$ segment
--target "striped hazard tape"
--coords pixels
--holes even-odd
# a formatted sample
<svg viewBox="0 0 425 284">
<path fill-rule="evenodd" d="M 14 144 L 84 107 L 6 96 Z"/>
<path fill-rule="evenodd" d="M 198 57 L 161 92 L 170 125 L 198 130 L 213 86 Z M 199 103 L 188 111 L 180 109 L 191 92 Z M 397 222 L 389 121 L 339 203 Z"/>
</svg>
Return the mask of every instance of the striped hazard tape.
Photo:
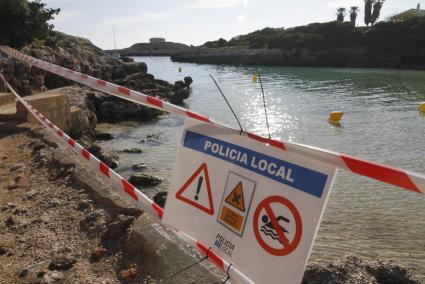
<svg viewBox="0 0 425 284">
<path fill-rule="evenodd" d="M 267 144 L 273 147 L 288 151 L 288 153 L 302 155 L 352 172 L 361 175 L 400 187 L 404 188 L 417 193 L 425 193 L 425 175 L 369 161 L 319 148 L 296 143 L 286 142 L 281 142 L 276 140 L 265 138 L 249 132 L 242 132 L 241 134 L 253 139 Z M 7 46 L 0 45 L 0 50 L 12 57 L 52 73 L 74 81 L 103 92 L 140 104 L 168 112 L 180 115 L 229 129 L 238 134 L 241 131 L 229 127 L 213 120 L 208 117 L 177 106 L 170 103 L 118 85 L 62 67 L 29 56 Z"/>
<path fill-rule="evenodd" d="M 105 164 L 54 124 L 41 113 L 22 98 L 10 85 L 1 72 L 0 77 L 4 84 L 23 105 L 36 119 L 56 137 L 58 141 L 69 148 L 93 170 L 99 173 L 115 188 L 124 192 L 134 201 L 147 213 L 152 216 L 158 221 L 162 220 L 164 210 L 141 192 L 134 186 Z M 198 250 L 203 254 L 214 264 L 221 270 L 227 274 L 229 278 L 235 283 L 253 283 L 233 265 L 223 259 L 210 248 L 183 232 L 176 229 L 168 227 L 177 237 Z"/>
</svg>

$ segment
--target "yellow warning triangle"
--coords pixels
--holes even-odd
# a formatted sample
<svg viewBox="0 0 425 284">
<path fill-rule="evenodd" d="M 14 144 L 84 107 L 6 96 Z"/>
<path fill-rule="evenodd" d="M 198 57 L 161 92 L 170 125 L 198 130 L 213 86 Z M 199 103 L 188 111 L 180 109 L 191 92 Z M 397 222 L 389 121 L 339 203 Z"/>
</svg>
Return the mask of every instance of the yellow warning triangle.
<svg viewBox="0 0 425 284">
<path fill-rule="evenodd" d="M 243 190 L 242 184 L 240 181 L 237 185 L 227 197 L 226 196 L 225 202 L 244 212 L 245 212 L 245 208 Z"/>
</svg>

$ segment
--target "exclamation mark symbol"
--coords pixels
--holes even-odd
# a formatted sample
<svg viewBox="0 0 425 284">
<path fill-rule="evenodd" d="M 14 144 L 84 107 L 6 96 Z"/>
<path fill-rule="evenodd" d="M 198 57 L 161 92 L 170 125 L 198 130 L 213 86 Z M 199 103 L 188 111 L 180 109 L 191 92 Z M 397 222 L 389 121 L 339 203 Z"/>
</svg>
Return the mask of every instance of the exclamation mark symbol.
<svg viewBox="0 0 425 284">
<path fill-rule="evenodd" d="M 199 195 L 198 197 L 201 188 L 202 186 L 203 178 L 201 175 L 198 180 L 198 183 L 195 197 L 193 198 L 197 201 L 199 199 Z"/>
</svg>

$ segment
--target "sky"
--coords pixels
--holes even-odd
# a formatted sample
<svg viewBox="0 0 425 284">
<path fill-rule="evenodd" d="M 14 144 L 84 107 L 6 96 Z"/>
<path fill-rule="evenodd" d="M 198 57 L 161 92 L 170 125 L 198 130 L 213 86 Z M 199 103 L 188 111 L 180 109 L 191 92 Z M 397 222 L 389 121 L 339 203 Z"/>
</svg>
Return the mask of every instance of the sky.
<svg viewBox="0 0 425 284">
<path fill-rule="evenodd" d="M 316 22 L 332 21 L 336 19 L 336 8 L 343 7 L 359 6 L 361 10 L 357 20 L 358 25 L 363 25 L 363 0 L 217 0 L 83 0 L 42 0 L 50 8 L 62 8 L 60 13 L 53 22 L 56 30 L 90 39 L 94 44 L 104 49 L 114 49 L 113 27 L 115 27 L 117 49 L 125 48 L 139 42 L 148 42 L 150 37 L 164 37 L 168 41 L 179 42 L 187 44 L 199 45 L 211 40 L 222 38 L 228 40 L 235 36 L 248 33 L 266 27 L 291 27 Z M 381 12 L 381 20 L 397 13 L 416 7 L 419 1 L 425 2 L 424 0 L 386 0 Z"/>
</svg>

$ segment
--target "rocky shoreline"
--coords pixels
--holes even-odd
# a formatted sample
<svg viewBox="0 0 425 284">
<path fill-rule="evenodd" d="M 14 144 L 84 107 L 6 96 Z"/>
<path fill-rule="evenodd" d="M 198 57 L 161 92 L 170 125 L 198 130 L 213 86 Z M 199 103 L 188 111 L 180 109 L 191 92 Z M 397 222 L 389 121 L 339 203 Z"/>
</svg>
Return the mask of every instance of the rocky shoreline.
<svg viewBox="0 0 425 284">
<path fill-rule="evenodd" d="M 44 45 L 33 43 L 22 48 L 21 51 L 36 58 L 77 71 L 139 91 L 151 96 L 163 99 L 175 104 L 180 104 L 190 96 L 190 84 L 180 81 L 171 84 L 163 80 L 156 79 L 153 75 L 148 73 L 146 64 L 129 60 L 122 61 L 109 55 L 94 45 L 86 39 L 72 36 L 57 32 L 51 32 L 50 36 L 45 40 Z M 33 67 L 25 63 L 0 55 L 0 67 L 9 81 L 22 96 L 30 95 L 48 90 L 69 86 L 75 84 L 56 75 Z M 110 96 L 96 95 L 95 106 L 99 107 L 96 111 L 100 119 L 115 121 L 125 119 L 150 119 L 161 114 L 131 102 Z"/>
<path fill-rule="evenodd" d="M 307 67 L 340 67 L 373 68 L 387 68 L 410 69 L 425 70 L 425 60 L 417 60 L 421 55 L 420 50 L 416 53 L 407 53 L 375 52 L 363 47 L 351 47 L 327 49 L 319 49 L 317 50 L 305 48 L 277 49 L 254 49 L 237 47 L 217 48 L 205 48 L 201 47 L 191 49 L 186 51 L 171 55 L 172 61 L 181 62 L 212 64 L 247 65 L 251 66 L 255 65 L 276 66 Z"/>
</svg>

